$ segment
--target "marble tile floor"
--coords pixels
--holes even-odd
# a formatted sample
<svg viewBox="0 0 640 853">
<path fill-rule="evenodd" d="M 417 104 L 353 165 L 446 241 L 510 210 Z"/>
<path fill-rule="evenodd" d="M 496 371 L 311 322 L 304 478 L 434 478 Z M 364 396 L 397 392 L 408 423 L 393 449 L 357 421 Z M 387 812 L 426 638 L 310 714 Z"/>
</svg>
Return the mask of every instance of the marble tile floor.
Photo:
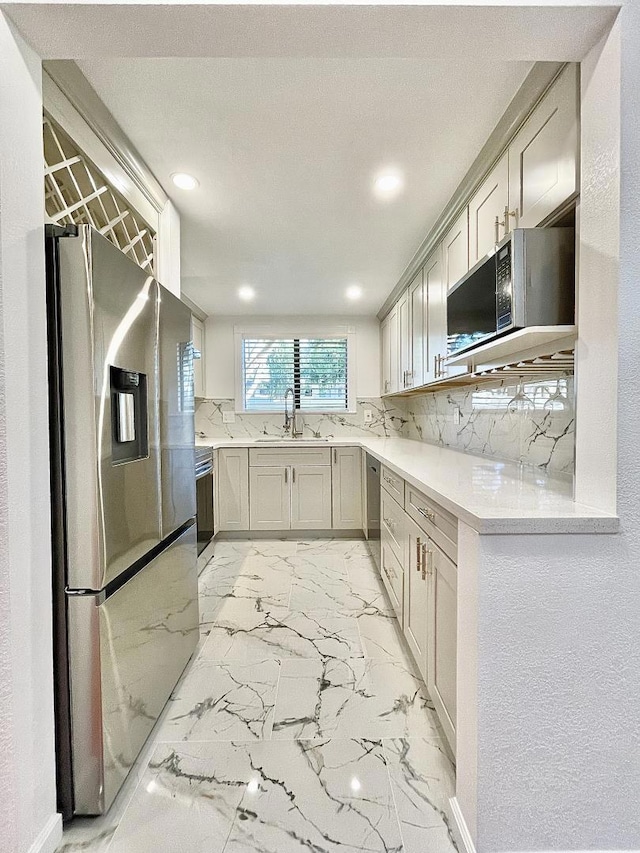
<svg viewBox="0 0 640 853">
<path fill-rule="evenodd" d="M 456 853 L 446 809 L 455 787 L 455 770 L 445 748 L 426 689 L 406 648 L 366 543 L 360 540 L 316 540 L 220 541 L 200 578 L 201 642 L 110 813 L 100 818 L 77 820 L 67 827 L 58 853 L 283 853 L 306 850 L 316 853 Z"/>
</svg>

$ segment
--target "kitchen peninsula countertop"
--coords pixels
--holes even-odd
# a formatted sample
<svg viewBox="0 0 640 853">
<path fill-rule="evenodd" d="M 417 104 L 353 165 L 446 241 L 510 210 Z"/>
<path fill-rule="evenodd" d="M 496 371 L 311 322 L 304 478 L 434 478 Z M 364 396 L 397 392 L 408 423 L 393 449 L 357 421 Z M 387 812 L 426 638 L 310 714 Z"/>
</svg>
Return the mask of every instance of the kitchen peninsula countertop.
<svg viewBox="0 0 640 853">
<path fill-rule="evenodd" d="M 410 439 L 367 437 L 344 437 L 324 439 L 253 439 L 206 438 L 197 436 L 196 446 L 210 446 L 215 449 L 227 447 L 277 447 L 360 446 L 398 475 L 451 512 L 468 525 L 482 534 L 570 533 L 615 533 L 619 528 L 619 517 L 572 500 L 572 482 L 508 462 L 459 452 Z"/>
</svg>

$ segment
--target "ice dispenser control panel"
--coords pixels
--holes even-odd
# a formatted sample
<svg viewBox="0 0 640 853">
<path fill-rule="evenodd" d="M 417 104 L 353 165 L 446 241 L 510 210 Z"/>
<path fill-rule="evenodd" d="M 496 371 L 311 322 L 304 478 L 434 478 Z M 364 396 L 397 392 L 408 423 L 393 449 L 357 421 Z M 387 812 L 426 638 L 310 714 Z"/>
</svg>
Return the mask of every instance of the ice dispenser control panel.
<svg viewBox="0 0 640 853">
<path fill-rule="evenodd" d="M 148 457 L 147 407 L 146 374 L 112 366 L 110 370 L 111 374 L 112 429 L 112 464 L 118 464 Z"/>
</svg>

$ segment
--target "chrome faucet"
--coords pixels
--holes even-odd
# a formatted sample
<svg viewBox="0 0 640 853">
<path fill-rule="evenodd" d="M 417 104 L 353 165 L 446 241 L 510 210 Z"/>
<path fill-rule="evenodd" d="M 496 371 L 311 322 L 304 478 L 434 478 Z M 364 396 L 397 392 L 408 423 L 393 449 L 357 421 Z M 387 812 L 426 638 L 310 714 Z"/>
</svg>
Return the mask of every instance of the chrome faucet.
<svg viewBox="0 0 640 853">
<path fill-rule="evenodd" d="M 291 437 L 294 438 L 300 437 L 301 433 L 298 429 L 297 418 L 297 414 L 295 406 L 295 393 L 294 388 L 290 387 L 286 389 L 284 397 L 284 416 L 285 414 L 284 429 L 286 433 L 291 432 Z M 290 393 L 291 395 L 292 402 L 291 415 L 289 412 L 287 405 L 287 400 Z"/>
</svg>

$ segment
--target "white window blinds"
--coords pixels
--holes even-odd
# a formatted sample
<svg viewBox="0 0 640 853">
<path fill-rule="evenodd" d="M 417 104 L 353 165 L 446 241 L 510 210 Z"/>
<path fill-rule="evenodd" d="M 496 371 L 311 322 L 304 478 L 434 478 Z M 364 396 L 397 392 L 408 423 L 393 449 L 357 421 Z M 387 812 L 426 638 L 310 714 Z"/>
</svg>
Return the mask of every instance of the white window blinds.
<svg viewBox="0 0 640 853">
<path fill-rule="evenodd" d="M 326 338 L 242 338 L 242 353 L 243 408 L 247 411 L 271 411 L 283 408 L 285 391 L 290 387 L 294 390 L 296 407 L 302 411 L 344 411 L 348 410 L 347 336 Z"/>
</svg>

